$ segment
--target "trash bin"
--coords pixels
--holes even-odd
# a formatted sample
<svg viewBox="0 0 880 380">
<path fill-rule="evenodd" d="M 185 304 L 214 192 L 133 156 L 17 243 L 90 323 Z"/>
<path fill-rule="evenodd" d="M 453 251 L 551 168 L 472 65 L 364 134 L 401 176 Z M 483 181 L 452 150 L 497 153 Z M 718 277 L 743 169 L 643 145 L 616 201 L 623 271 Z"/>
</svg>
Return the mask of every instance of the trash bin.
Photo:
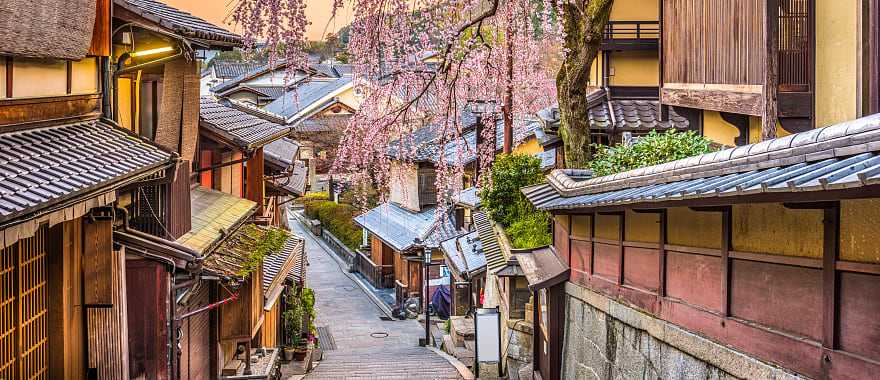
<svg viewBox="0 0 880 380">
<path fill-rule="evenodd" d="M 310 223 L 310 227 L 313 234 L 317 236 L 321 236 L 322 231 L 321 222 L 317 220 L 311 220 Z"/>
</svg>

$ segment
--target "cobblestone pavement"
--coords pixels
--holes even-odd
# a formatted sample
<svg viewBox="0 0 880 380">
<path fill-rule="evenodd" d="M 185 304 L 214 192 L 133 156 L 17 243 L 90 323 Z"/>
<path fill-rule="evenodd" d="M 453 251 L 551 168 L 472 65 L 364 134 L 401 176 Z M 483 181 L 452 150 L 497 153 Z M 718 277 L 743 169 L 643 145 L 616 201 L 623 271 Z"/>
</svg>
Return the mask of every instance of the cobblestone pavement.
<svg viewBox="0 0 880 380">
<path fill-rule="evenodd" d="M 425 334 L 422 325 L 415 321 L 384 321 L 379 318 L 384 315 L 366 295 L 343 271 L 331 255 L 309 234 L 304 232 L 301 224 L 295 220 L 290 220 L 291 231 L 306 238 L 306 247 L 310 265 L 307 271 L 307 283 L 316 293 L 317 326 L 326 326 L 337 348 L 324 352 L 323 361 L 304 379 L 392 379 L 414 380 L 421 379 L 462 379 L 458 371 L 449 361 L 427 348 L 418 346 L 418 339 Z"/>
</svg>

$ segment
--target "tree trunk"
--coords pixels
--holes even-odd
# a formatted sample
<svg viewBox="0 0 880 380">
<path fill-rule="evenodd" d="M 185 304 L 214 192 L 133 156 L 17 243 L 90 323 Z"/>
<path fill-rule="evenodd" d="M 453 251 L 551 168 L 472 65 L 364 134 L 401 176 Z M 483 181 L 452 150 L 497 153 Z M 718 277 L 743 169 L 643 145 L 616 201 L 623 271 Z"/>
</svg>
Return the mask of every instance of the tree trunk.
<svg viewBox="0 0 880 380">
<path fill-rule="evenodd" d="M 563 24 L 566 34 L 564 44 L 567 54 L 557 77 L 558 96 L 561 122 L 560 133 L 564 146 L 566 166 L 570 168 L 585 168 L 591 156 L 589 123 L 587 103 L 587 89 L 589 82 L 591 65 L 598 55 L 603 37 L 603 33 L 610 16 L 613 0 L 576 0 L 567 2 L 563 6 Z"/>
</svg>

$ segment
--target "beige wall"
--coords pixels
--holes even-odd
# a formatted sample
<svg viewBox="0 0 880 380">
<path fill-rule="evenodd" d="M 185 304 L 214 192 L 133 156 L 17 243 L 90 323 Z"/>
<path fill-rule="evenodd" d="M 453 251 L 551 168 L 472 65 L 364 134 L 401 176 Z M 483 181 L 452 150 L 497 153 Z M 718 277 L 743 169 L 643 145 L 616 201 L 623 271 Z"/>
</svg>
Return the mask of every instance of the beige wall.
<svg viewBox="0 0 880 380">
<path fill-rule="evenodd" d="M 404 164 L 395 162 L 391 164 L 390 193 L 389 200 L 405 208 L 415 211 L 419 211 L 418 186 L 418 171 L 415 164 Z"/>
<path fill-rule="evenodd" d="M 30 59 L 17 57 L 13 59 L 13 97 L 28 97 L 51 96 L 65 95 L 67 92 L 67 79 L 66 62 L 62 60 L 50 60 Z"/>
<path fill-rule="evenodd" d="M 571 219 L 572 222 L 570 234 L 574 237 L 579 238 L 591 238 L 590 234 L 591 234 L 591 215 L 573 215 Z"/>
<path fill-rule="evenodd" d="M 609 75 L 609 84 L 613 86 L 659 86 L 659 61 L 657 51 L 631 51 L 615 52 L 611 52 L 610 63 L 610 68 L 614 75 Z"/>
<path fill-rule="evenodd" d="M 98 76 L 99 68 L 96 57 L 87 57 L 82 60 L 72 62 L 71 67 L 72 71 L 71 78 L 71 92 L 75 94 L 86 93 L 94 93 L 98 92 Z"/>
<path fill-rule="evenodd" d="M 6 57 L 0 57 L 0 99 L 5 98 L 6 96 Z"/>
<path fill-rule="evenodd" d="M 734 250 L 760 253 L 817 258 L 822 258 L 823 236 L 823 210 L 795 210 L 786 208 L 781 204 L 745 204 L 734 206 L 732 210 L 732 246 Z"/>
<path fill-rule="evenodd" d="M 863 200 L 841 200 L 840 252 L 840 259 L 850 261 L 880 263 L 880 245 L 877 241 L 880 233 L 880 199 L 867 199 Z"/>
<path fill-rule="evenodd" d="M 639 242 L 658 243 L 660 238 L 660 215 L 656 213 L 637 213 L 627 209 L 625 217 L 625 240 Z"/>
<path fill-rule="evenodd" d="M 667 223 L 668 244 L 719 249 L 722 238 L 721 217 L 721 212 L 697 212 L 685 207 L 668 208 Z"/>
<path fill-rule="evenodd" d="M 117 121 L 121 127 L 125 128 L 134 132 L 137 132 L 134 125 L 132 125 L 132 93 L 131 89 L 132 80 L 125 78 L 119 78 L 117 82 L 118 117 Z"/>
<path fill-rule="evenodd" d="M 608 215 L 596 214 L 595 234 L 595 238 L 617 240 L 619 237 L 620 224 L 619 223 L 620 218 L 616 215 Z"/>
<path fill-rule="evenodd" d="M 858 116 L 858 108 L 860 47 L 860 0 L 816 0 L 816 126 L 821 127 L 853 119 Z"/>
<path fill-rule="evenodd" d="M 727 146 L 735 146 L 735 139 L 739 136 L 739 132 L 737 128 L 723 120 L 719 112 L 705 110 L 703 113 L 703 135 L 715 142 Z M 757 134 L 760 138 L 760 133 Z"/>
<path fill-rule="evenodd" d="M 655 21 L 659 20 L 659 4 L 658 0 L 616 0 L 613 5 L 610 19 L 622 21 Z"/>
</svg>

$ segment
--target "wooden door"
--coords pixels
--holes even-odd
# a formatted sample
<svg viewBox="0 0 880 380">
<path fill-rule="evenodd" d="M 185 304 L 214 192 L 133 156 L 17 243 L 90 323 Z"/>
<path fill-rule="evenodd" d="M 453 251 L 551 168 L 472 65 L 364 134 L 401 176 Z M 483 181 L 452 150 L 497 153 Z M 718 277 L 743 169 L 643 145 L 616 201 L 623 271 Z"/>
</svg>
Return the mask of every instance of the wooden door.
<svg viewBox="0 0 880 380">
<path fill-rule="evenodd" d="M 34 237 L 23 239 L 11 246 L 0 250 L 0 378 L 7 379 L 45 379 L 48 374 L 48 318 L 46 250 L 46 240 L 47 228 L 44 226 L 38 229 Z"/>
</svg>

